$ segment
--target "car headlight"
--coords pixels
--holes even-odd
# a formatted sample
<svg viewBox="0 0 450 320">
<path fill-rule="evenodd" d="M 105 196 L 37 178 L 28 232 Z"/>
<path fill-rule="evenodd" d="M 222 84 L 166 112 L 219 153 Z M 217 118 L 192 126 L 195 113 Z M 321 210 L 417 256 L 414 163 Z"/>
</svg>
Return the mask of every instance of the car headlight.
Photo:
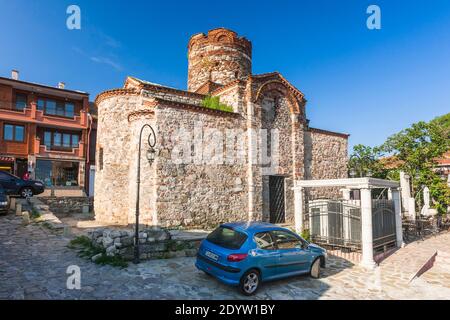
<svg viewBox="0 0 450 320">
<path fill-rule="evenodd" d="M 6 202 L 0 202 L 0 205 L 5 206 L 9 203 Z"/>
</svg>

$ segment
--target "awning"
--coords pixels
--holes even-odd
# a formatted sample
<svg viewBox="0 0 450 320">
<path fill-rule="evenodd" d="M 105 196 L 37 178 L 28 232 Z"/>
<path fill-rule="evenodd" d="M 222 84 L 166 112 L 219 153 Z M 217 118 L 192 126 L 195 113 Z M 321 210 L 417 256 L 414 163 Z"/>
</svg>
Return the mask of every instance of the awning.
<svg viewBox="0 0 450 320">
<path fill-rule="evenodd" d="M 14 162 L 14 158 L 13 157 L 1 156 L 0 157 L 0 161 L 5 162 Z"/>
</svg>

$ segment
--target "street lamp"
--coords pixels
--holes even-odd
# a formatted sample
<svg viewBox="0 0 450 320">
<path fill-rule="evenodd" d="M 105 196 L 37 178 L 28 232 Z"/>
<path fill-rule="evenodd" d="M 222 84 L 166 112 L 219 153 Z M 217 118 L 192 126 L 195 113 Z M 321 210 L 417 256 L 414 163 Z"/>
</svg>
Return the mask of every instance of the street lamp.
<svg viewBox="0 0 450 320">
<path fill-rule="evenodd" d="M 140 170 L 141 148 L 141 143 L 143 131 L 147 126 L 151 130 L 147 138 L 148 142 L 149 148 L 146 153 L 146 158 L 151 166 L 154 160 L 155 160 L 156 152 L 154 148 L 156 144 L 156 135 L 152 127 L 148 124 L 144 124 L 141 128 L 139 138 L 138 158 L 137 169 L 137 177 L 136 181 L 137 185 L 136 206 L 136 213 L 135 232 L 134 255 L 134 263 L 139 263 L 140 261 L 139 254 L 140 256 L 139 249 L 139 210 L 140 204 L 139 206 L 140 200 Z"/>
<path fill-rule="evenodd" d="M 360 165 L 356 160 L 354 164 L 357 168 L 352 167 L 350 170 L 349 175 L 353 178 L 357 176 L 358 173 L 361 178 L 362 176 L 362 169 Z M 360 160 L 360 157 L 355 155 L 351 155 L 353 156 L 350 156 L 349 162 L 356 158 Z"/>
</svg>

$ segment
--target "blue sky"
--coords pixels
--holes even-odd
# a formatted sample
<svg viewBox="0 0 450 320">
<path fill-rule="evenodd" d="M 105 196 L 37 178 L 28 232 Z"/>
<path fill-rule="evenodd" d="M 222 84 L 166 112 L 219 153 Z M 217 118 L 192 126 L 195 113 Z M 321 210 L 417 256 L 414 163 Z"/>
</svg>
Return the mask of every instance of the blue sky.
<svg viewBox="0 0 450 320">
<path fill-rule="evenodd" d="M 131 75 L 150 81 L 185 89 L 187 76 L 187 43 L 190 35 L 218 27 L 228 27 L 247 37 L 253 44 L 253 73 L 278 71 L 303 92 L 308 100 L 307 113 L 311 126 L 331 130 L 350 133 L 350 146 L 360 143 L 371 145 L 381 144 L 388 136 L 420 120 L 429 120 L 450 111 L 450 0 L 384 1 L 375 0 L 257 1 L 129 1 L 0 0 L 0 76 L 9 77 L 11 68 L 19 69 L 21 80 L 55 85 L 60 81 L 66 82 L 67 88 L 90 92 L 92 101 L 100 91 L 122 86 L 125 76 Z M 366 9 L 372 3 L 381 7 L 382 30 L 369 30 L 366 26 Z M 76 3 L 81 9 L 81 30 L 67 30 L 66 25 L 66 7 Z"/>
</svg>

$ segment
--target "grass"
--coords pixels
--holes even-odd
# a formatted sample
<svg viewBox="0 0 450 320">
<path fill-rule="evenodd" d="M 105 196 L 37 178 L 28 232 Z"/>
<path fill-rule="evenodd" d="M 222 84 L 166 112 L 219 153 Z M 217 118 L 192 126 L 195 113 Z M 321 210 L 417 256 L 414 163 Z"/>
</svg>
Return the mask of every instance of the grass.
<svg viewBox="0 0 450 320">
<path fill-rule="evenodd" d="M 69 248 L 77 250 L 79 256 L 91 260 L 92 257 L 96 255 L 101 254 L 101 255 L 95 262 L 96 264 L 105 265 L 110 265 L 116 267 L 124 268 L 128 266 L 128 264 L 122 257 L 118 256 L 110 256 L 106 255 L 106 250 L 102 247 L 94 245 L 91 241 L 89 237 L 85 236 L 79 236 L 72 240 L 71 240 L 68 246 Z"/>
<path fill-rule="evenodd" d="M 227 105 L 220 102 L 220 97 L 215 96 L 211 96 L 207 95 L 202 101 L 202 106 L 210 109 L 228 112 L 234 112 L 233 107 Z"/>
<path fill-rule="evenodd" d="M 36 219 L 40 217 L 41 215 L 39 211 L 38 211 L 34 208 L 32 208 L 30 218 L 32 219 Z"/>
</svg>

